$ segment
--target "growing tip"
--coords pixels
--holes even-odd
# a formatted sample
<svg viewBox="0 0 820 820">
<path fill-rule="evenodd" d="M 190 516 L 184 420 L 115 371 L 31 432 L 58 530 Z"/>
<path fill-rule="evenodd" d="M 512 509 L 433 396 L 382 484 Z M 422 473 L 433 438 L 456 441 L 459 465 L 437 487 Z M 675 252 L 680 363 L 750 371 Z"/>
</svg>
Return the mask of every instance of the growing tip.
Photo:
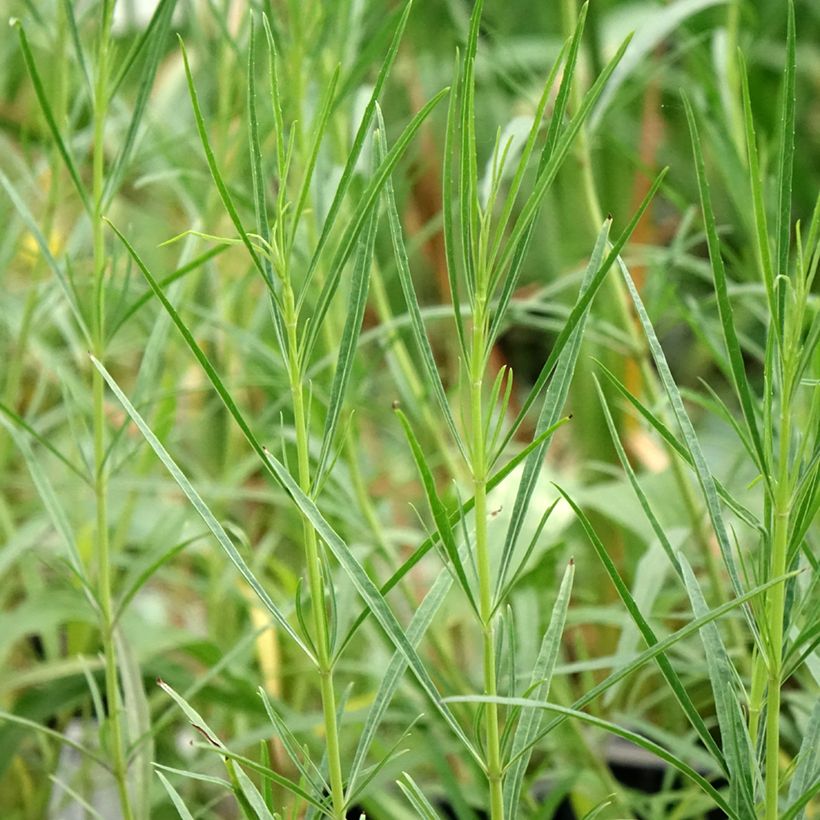
<svg viewBox="0 0 820 820">
<path fill-rule="evenodd" d="M 401 405 L 399 400 L 395 399 L 391 402 L 391 406 L 394 411 L 399 409 Z"/>
</svg>

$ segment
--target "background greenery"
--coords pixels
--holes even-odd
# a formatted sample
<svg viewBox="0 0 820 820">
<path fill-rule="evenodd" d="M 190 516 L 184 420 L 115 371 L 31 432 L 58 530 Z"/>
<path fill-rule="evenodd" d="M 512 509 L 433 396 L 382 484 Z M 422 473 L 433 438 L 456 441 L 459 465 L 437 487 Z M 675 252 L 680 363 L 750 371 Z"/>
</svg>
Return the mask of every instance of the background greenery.
<svg viewBox="0 0 820 820">
<path fill-rule="evenodd" d="M 401 403 L 448 511 L 474 493 L 418 355 L 385 210 L 366 255 L 371 287 L 335 437 L 323 436 L 333 403 L 337 355 L 351 305 L 349 264 L 303 368 L 304 426 L 293 404 L 293 369 L 280 355 L 265 286 L 224 205 L 228 196 L 242 224 L 253 225 L 260 197 L 291 216 L 304 189 L 304 216 L 294 223 L 288 269 L 302 282 L 404 6 L 384 0 L 165 3 L 148 32 L 118 6 L 105 37 L 108 4 L 3 0 L 0 9 L 18 22 L 0 37 L 0 219 L 0 410 L 0 708 L 0 813 L 9 818 L 121 816 L 125 781 L 137 816 L 177 816 L 152 764 L 203 774 L 198 781 L 163 771 L 195 817 L 230 817 L 253 811 L 219 782 L 226 768 L 157 679 L 183 696 L 230 749 L 305 784 L 311 778 L 287 754 L 303 745 L 320 769 L 328 731 L 313 667 L 271 619 L 88 358 L 92 351 L 196 489 L 248 566 L 298 630 L 309 523 L 265 469 L 143 276 L 138 259 L 152 272 L 259 440 L 296 475 L 302 445 L 321 482 L 317 506 L 378 585 L 384 583 L 436 526 L 394 402 Z M 809 270 L 820 175 L 820 5 L 796 0 L 795 145 L 793 183 L 785 204 L 777 187 L 788 13 L 783 0 L 642 2 L 594 1 L 586 18 L 570 114 L 630 31 L 637 33 L 545 195 L 502 331 L 490 348 L 488 388 L 503 364 L 516 374 L 504 420 L 516 416 L 565 324 L 606 214 L 613 215 L 612 240 L 623 231 L 661 168 L 670 170 L 623 252 L 696 428 L 709 467 L 738 505 L 771 517 L 759 471 L 730 420 L 743 421 L 724 342 L 682 89 L 696 114 L 745 373 L 755 397 L 775 391 L 767 362 L 771 314 L 759 271 L 759 236 L 750 190 L 738 47 L 745 58 L 767 208 L 803 226 Z M 574 558 L 574 583 L 549 700 L 567 707 L 646 646 L 578 518 L 563 500 L 540 531 L 540 516 L 566 489 L 660 638 L 691 621 L 691 603 L 618 458 L 592 374 L 601 380 L 622 445 L 673 550 L 683 550 L 713 608 L 734 598 L 698 485 L 608 380 L 600 363 L 662 418 L 667 412 L 639 325 L 622 304 L 615 267 L 593 303 L 567 404 L 573 418 L 554 437 L 524 522 L 522 541 L 533 546 L 511 595 L 498 663 L 514 694 L 526 688 L 568 564 Z M 471 3 L 416 0 L 379 100 L 390 148 L 411 136 L 392 176 L 413 282 L 443 384 L 456 409 L 464 394 L 441 231 L 447 99 L 422 122 L 412 118 L 453 80 L 453 55 L 468 42 Z M 368 764 L 386 760 L 352 802 L 376 819 L 421 816 L 395 780 L 466 819 L 489 807 L 486 779 L 412 676 L 405 674 L 378 726 Z M 579 13 L 573 2 L 486 1 L 474 69 L 477 188 L 491 175 L 494 144 L 520 132 Z M 794 461 L 806 527 L 786 569 L 809 567 L 787 594 L 798 658 L 781 691 L 779 764 L 786 783 L 794 774 L 818 694 L 817 497 L 817 297 L 809 281 L 796 337 L 807 362 L 793 405 Z M 617 781 L 605 761 L 616 752 L 604 732 L 571 719 L 543 738 L 531 758 L 522 815 L 551 817 L 565 796 L 577 816 L 703 817 L 715 805 L 708 795 L 667 768 L 648 792 Z M 715 770 L 656 667 L 650 663 L 591 703 L 589 713 L 651 738 L 711 777 Z M 438 691 L 448 695 L 484 694 L 479 629 L 465 596 L 452 592 L 418 647 Z M 353 637 L 334 670 L 342 761 L 348 767 L 394 646 L 370 617 Z M 666 653 L 709 730 L 718 736 L 719 708 L 702 643 L 694 633 Z M 332 242 L 343 242 L 382 155 L 371 128 L 340 205 Z M 442 557 L 432 550 L 386 600 L 405 626 L 441 569 Z M 331 559 L 322 565 L 337 634 L 347 633 L 363 604 L 344 571 Z M 718 623 L 739 679 L 753 692 L 757 664 L 744 620 L 735 610 Z M 282 114 L 292 145 L 294 175 L 283 187 L 281 130 L 269 97 L 264 11 L 277 47 Z M 517 488 L 505 482 L 489 495 L 487 532 L 495 567 Z M 218 190 L 198 129 L 176 31 L 182 36 L 210 149 L 226 189 Z M 299 816 L 305 805 L 265 778 L 254 781 L 284 816 Z M 488 704 L 452 703 L 458 723 L 480 739 Z M 254 42 L 260 151 L 254 154 L 249 98 L 249 43 Z M 733 514 L 730 534 L 753 565 L 758 544 Z M 325 252 L 306 297 L 311 307 L 335 266 Z M 507 459 L 533 440 L 535 413 L 514 432 Z M 327 115 L 312 180 L 301 190 L 318 124 Z M 119 679 L 124 720 L 102 719 Z M 275 731 L 259 687 L 279 712 Z M 773 576 L 751 571 L 749 589 Z"/>
</svg>

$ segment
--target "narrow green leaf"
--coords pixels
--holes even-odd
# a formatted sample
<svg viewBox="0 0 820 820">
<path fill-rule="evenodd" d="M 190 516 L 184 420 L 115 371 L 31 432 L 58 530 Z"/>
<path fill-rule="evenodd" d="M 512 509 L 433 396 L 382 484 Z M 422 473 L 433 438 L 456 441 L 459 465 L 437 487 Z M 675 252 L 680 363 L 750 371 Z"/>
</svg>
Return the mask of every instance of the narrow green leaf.
<svg viewBox="0 0 820 820">
<path fill-rule="evenodd" d="M 559 492 L 571 507 L 576 515 L 617 592 L 646 643 L 650 647 L 657 646 L 660 642 L 647 621 L 643 616 L 628 588 L 588 518 L 578 506 L 565 492 L 561 487 L 555 485 Z M 665 654 L 659 654 L 656 658 L 658 667 L 680 706 L 708 751 L 718 765 L 724 772 L 728 772 L 727 763 L 720 749 L 714 740 L 677 674 Z M 706 614 L 700 612 L 695 615 Z"/>
<path fill-rule="evenodd" d="M 369 131 L 379 97 L 398 53 L 399 46 L 409 15 L 413 0 L 406 0 L 404 7 L 389 48 L 379 71 L 352 145 L 349 151 L 341 177 L 326 217 L 306 273 L 302 293 L 308 292 L 311 279 L 317 267 L 321 255 L 328 241 L 343 201 L 352 180 L 357 163 Z"/>
<path fill-rule="evenodd" d="M 762 782 L 751 740 L 743 718 L 742 709 L 735 687 L 737 673 L 732 666 L 716 625 L 710 622 L 699 631 L 703 643 L 721 736 L 721 743 L 725 756 L 729 779 L 730 801 L 739 816 L 751 820 L 757 816 L 755 810 L 755 786 Z M 708 609 L 699 585 L 685 556 L 679 552 L 679 561 L 695 617 L 701 617 L 707 613 Z"/>
<path fill-rule="evenodd" d="M 778 206 L 776 216 L 776 246 L 777 250 L 776 291 L 777 306 L 776 321 L 781 331 L 780 335 L 782 339 L 784 329 L 786 296 L 785 281 L 778 277 L 789 277 L 789 257 L 791 222 L 791 211 L 795 141 L 796 94 L 795 89 L 796 61 L 796 32 L 793 0 L 788 0 L 786 60 L 784 68 L 780 122 L 778 160 Z"/>
<path fill-rule="evenodd" d="M 736 332 L 732 307 L 728 292 L 727 281 L 709 187 L 696 119 L 688 98 L 684 93 L 683 100 L 689 127 L 708 245 L 719 316 L 731 368 L 732 377 L 749 434 L 754 447 L 756 465 L 769 485 L 769 472 L 763 444 L 758 427 L 756 413 L 756 403 L 747 379 L 743 356 Z"/>
<path fill-rule="evenodd" d="M 396 414 L 402 426 L 412 452 L 413 457 L 420 475 L 430 509 L 436 525 L 438 537 L 443 546 L 451 566 L 466 597 L 476 616 L 481 618 L 473 590 L 461 560 L 448 513 L 436 490 L 435 480 L 419 443 L 404 413 L 400 410 L 395 410 Z"/>
<path fill-rule="evenodd" d="M 370 213 L 366 229 L 360 240 L 354 266 L 346 314 L 327 411 L 319 456 L 314 474 L 313 485 L 314 492 L 321 485 L 327 465 L 327 460 L 334 442 L 341 413 L 350 382 L 354 359 L 368 297 L 375 239 L 378 222 L 378 209 L 374 207 Z"/>
<path fill-rule="evenodd" d="M 399 215 L 396 205 L 392 181 L 389 177 L 385 183 L 384 194 L 398 275 L 410 319 L 414 340 L 427 376 L 428 381 L 451 435 L 463 458 L 467 459 L 466 449 L 455 422 L 441 379 L 435 359 L 425 328 L 411 273 Z M 387 152 L 383 129 L 379 130 L 379 142 L 381 150 Z M 460 317 L 456 322 L 460 327 Z"/>
<path fill-rule="evenodd" d="M 480 756 L 448 708 L 442 705 L 437 689 L 407 636 L 379 590 L 349 548 L 323 517 L 311 499 L 304 494 L 290 474 L 272 453 L 266 450 L 266 455 L 280 481 L 304 516 L 309 520 L 319 536 L 328 546 L 379 623 L 396 647 L 404 656 L 411 670 L 426 693 L 458 739 L 464 744 L 466 750 L 481 764 Z"/>
<path fill-rule="evenodd" d="M 521 407 L 507 434 L 502 441 L 499 450 L 505 448 L 525 419 L 527 414 L 543 389 L 578 324 L 587 311 L 609 270 L 615 262 L 660 186 L 666 174 L 666 168 L 656 178 L 648 193 L 625 229 L 613 245 L 609 253 L 592 278 L 588 287 L 576 302 L 555 342 L 547 359 L 540 371 L 533 387 Z"/>
<path fill-rule="evenodd" d="M 182 820 L 194 820 L 193 816 L 185 805 L 180 795 L 163 774 L 158 770 L 156 773 L 169 796 L 181 819 Z"/>
<path fill-rule="evenodd" d="M 93 364 L 101 374 L 130 417 L 216 539 L 220 546 L 265 607 L 271 614 L 277 623 L 311 660 L 315 662 L 315 657 L 306 644 L 293 628 L 278 606 L 273 601 L 240 554 L 226 532 L 159 440 L 119 387 L 102 364 L 93 355 L 89 354 Z"/>
<path fill-rule="evenodd" d="M 787 813 L 794 810 L 792 816 L 796 820 L 801 820 L 804 816 L 804 807 L 797 807 L 800 802 L 807 794 L 811 795 L 811 789 L 820 786 L 820 767 L 817 762 L 820 757 L 820 699 L 814 705 L 809 721 L 804 733 L 797 759 L 797 766 L 789 788 L 788 799 L 789 807 Z M 804 805 L 809 804 L 807 799 Z"/>
<path fill-rule="evenodd" d="M 37 68 L 35 59 L 31 51 L 22 23 L 17 18 L 12 18 L 10 24 L 17 29 L 18 37 L 25 65 L 33 84 L 36 95 L 50 132 L 84 208 L 89 215 L 93 213 L 88 194 L 79 174 L 76 164 L 62 136 Z"/>
<path fill-rule="evenodd" d="M 659 418 L 633 395 L 626 388 L 620 380 L 602 363 L 598 361 L 598 366 L 617 390 L 638 412 L 651 426 L 680 458 L 694 471 L 694 462 L 688 450 Z M 718 479 L 713 477 L 718 494 L 729 509 L 748 525 L 764 535 L 763 527 L 754 514 L 734 499 L 727 489 Z"/>
<path fill-rule="evenodd" d="M 656 365 L 660 379 L 669 401 L 697 476 L 730 580 L 736 595 L 742 594 L 742 586 L 720 505 L 715 482 L 704 456 L 691 421 L 685 409 L 681 395 L 673 378 L 664 354 L 642 301 L 626 266 L 619 256 L 617 262 L 643 328 L 652 357 Z M 748 622 L 753 635 L 758 636 L 758 631 L 749 613 L 746 612 Z"/>
<path fill-rule="evenodd" d="M 433 109 L 449 91 L 445 88 L 434 96 L 410 121 L 384 159 L 379 165 L 362 195 L 333 255 L 327 278 L 317 299 L 302 353 L 302 365 L 306 363 L 311 355 L 319 334 L 319 330 L 341 279 L 342 272 L 369 217 L 371 210 L 377 206 L 377 201 L 383 187 L 417 131 Z M 306 280 L 302 286 L 299 298 L 300 304 L 309 288 Z"/>
<path fill-rule="evenodd" d="M 712 610 L 702 617 L 696 618 L 684 627 L 645 650 L 624 666 L 614 671 L 598 684 L 591 688 L 571 706 L 575 709 L 582 709 L 616 684 L 623 680 L 649 662 L 660 656 L 677 643 L 699 631 L 704 625 L 712 622 L 744 605 L 775 585 L 800 573 L 796 571 L 763 583 L 743 595 Z M 532 747 L 564 721 L 565 717 L 559 717 L 548 724 L 536 737 L 529 746 Z M 515 759 L 510 759 L 508 766 L 513 763 Z"/>
<path fill-rule="evenodd" d="M 591 726 L 601 729 L 631 742 L 664 761 L 702 789 L 732 820 L 743 820 L 743 817 L 734 811 L 709 781 L 683 760 L 648 738 L 605 720 L 575 709 L 525 698 L 493 697 L 481 695 L 477 696 L 460 696 L 447 698 L 445 702 L 495 703 L 499 705 L 516 706 L 523 708 L 540 709 L 576 719 Z"/>
<path fill-rule="evenodd" d="M 169 31 L 176 0 L 160 0 L 149 23 L 150 37 L 147 41 L 147 53 L 140 72 L 140 81 L 129 124 L 118 154 L 107 174 L 100 209 L 104 214 L 117 190 L 135 144 L 138 131 L 143 118 Z"/>
<path fill-rule="evenodd" d="M 262 275 L 266 282 L 265 270 L 257 253 L 245 229 L 239 216 L 230 193 L 223 179 L 210 143 L 205 122 L 194 83 L 186 50 L 182 38 L 178 35 L 179 42 L 182 53 L 186 77 L 197 129 L 211 175 L 216 186 L 224 207 L 243 242 L 256 268 Z"/>
<path fill-rule="evenodd" d="M 519 466 L 535 450 L 561 426 L 569 421 L 567 416 L 546 430 L 512 458 L 506 465 L 491 476 L 487 483 L 487 493 L 491 492 Z M 409 571 L 419 563 L 422 559 L 438 542 L 438 536 L 434 535 L 422 542 L 409 558 L 397 569 L 380 590 L 381 594 L 385 596 L 404 578 Z M 475 500 L 472 496 L 457 510 L 450 514 L 450 525 L 454 526 L 461 518 L 474 509 Z M 366 607 L 357 618 L 351 627 L 342 645 L 346 645 L 357 630 L 370 614 Z"/>
<path fill-rule="evenodd" d="M 532 670 L 528 691 L 529 698 L 541 701 L 548 699 L 551 682 L 558 656 L 570 600 L 576 564 L 571 560 L 566 569 L 554 603 L 548 627 L 543 637 L 538 655 Z M 505 813 L 510 817 L 515 817 L 520 801 L 521 789 L 531 754 L 530 743 L 537 734 L 541 725 L 541 716 L 536 710 L 526 709 L 521 712 L 516 728 L 510 754 L 514 761 L 507 770 L 504 782 L 504 801 Z"/>
<path fill-rule="evenodd" d="M 547 439 L 527 460 L 517 491 L 502 551 L 495 589 L 496 600 L 504 586 L 511 568 L 517 544 L 538 478 L 549 441 Z M 554 374 L 547 391 L 536 426 L 536 434 L 553 425 L 563 411 L 580 350 L 587 314 L 583 312 L 572 332 L 567 337 L 564 348 L 556 361 Z M 593 276 L 599 269 L 607 243 L 611 221 L 607 219 L 601 229 L 580 286 L 578 301 L 584 298 L 590 287 Z"/>
</svg>

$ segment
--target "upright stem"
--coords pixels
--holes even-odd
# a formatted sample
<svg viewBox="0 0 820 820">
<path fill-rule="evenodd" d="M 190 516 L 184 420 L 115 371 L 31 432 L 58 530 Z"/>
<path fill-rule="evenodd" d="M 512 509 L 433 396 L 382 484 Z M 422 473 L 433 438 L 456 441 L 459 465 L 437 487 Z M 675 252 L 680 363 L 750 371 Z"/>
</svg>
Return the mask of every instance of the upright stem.
<svg viewBox="0 0 820 820">
<path fill-rule="evenodd" d="M 487 527 L 487 470 L 482 403 L 483 374 L 486 333 L 485 326 L 486 295 L 484 286 L 479 281 L 472 335 L 472 352 L 470 364 L 470 414 L 472 429 L 472 465 L 475 505 L 475 544 L 479 591 L 479 611 L 483 636 L 483 662 L 484 694 L 494 698 L 497 694 L 495 644 L 492 620 L 492 584 Z M 503 820 L 504 814 L 498 705 L 490 701 L 486 704 L 485 719 L 487 750 L 487 771 L 490 793 L 490 820 Z"/>
<path fill-rule="evenodd" d="M 98 593 L 105 667 L 105 684 L 108 709 L 112 766 L 124 820 L 133 818 L 127 782 L 127 768 L 122 731 L 120 698 L 113 618 L 113 605 L 107 500 L 108 496 L 108 476 L 105 462 L 106 450 L 105 391 L 103 376 L 96 368 L 92 368 L 94 480 L 96 511 L 95 541 L 98 576 Z M 105 155 L 104 141 L 108 102 L 108 65 L 113 2 L 103 4 L 95 90 L 93 127 L 94 131 L 92 186 L 93 213 L 92 217 L 93 281 L 92 342 L 96 358 L 102 362 L 105 358 L 105 301 L 104 294 L 106 265 L 103 214 Z"/>
<path fill-rule="evenodd" d="M 766 735 L 765 758 L 766 790 L 766 820 L 777 820 L 778 814 L 780 737 L 779 723 L 780 713 L 785 601 L 785 581 L 774 586 L 767 598 L 767 615 L 770 637 L 770 646 L 768 662 L 768 681 L 766 701 Z M 773 536 L 770 577 L 775 578 L 783 575 L 786 571 L 791 505 L 789 478 L 790 410 L 786 396 L 791 395 L 784 384 L 780 407 L 779 446 L 779 465 L 774 507 Z"/>
<path fill-rule="evenodd" d="M 324 603 L 324 588 L 317 536 L 315 530 L 306 517 L 303 517 L 303 532 L 309 588 L 311 599 L 311 612 L 320 681 L 333 814 L 335 820 L 343 820 L 345 813 L 345 797 L 340 752 L 335 693 L 333 683 L 333 665 L 329 643 L 328 629 Z M 311 494 L 311 483 L 309 453 L 309 429 L 305 409 L 302 372 L 299 361 L 297 319 L 293 292 L 289 283 L 285 283 L 283 290 L 283 301 L 287 333 L 288 353 L 288 368 L 293 406 L 298 466 L 298 482 L 301 490 L 307 495 Z"/>
</svg>

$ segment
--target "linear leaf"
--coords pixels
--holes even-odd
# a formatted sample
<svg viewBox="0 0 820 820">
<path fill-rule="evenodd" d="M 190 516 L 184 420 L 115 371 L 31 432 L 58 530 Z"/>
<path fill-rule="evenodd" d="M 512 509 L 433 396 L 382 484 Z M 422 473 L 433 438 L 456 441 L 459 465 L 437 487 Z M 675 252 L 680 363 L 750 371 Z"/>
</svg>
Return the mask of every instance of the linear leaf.
<svg viewBox="0 0 820 820">
<path fill-rule="evenodd" d="M 316 661 L 313 654 L 263 587 L 234 545 L 227 533 L 142 417 L 134 407 L 102 364 L 93 355 L 89 354 L 92 361 L 141 433 L 193 506 L 230 560 L 257 595 L 262 603 L 281 627 L 312 661 Z"/>
<path fill-rule="evenodd" d="M 272 453 L 266 450 L 266 455 L 279 479 L 301 512 L 310 522 L 319 536 L 328 546 L 379 623 L 396 647 L 404 656 L 410 668 L 424 690 L 453 732 L 461 741 L 469 753 L 481 764 L 481 757 L 447 707 L 442 705 L 437 689 L 407 636 L 379 590 L 349 548 L 320 513 L 311 499 L 304 494 L 290 474 Z"/>
<path fill-rule="evenodd" d="M 328 457 L 334 442 L 339 420 L 352 373 L 353 361 L 361 328 L 368 297 L 375 239 L 378 222 L 378 208 L 372 208 L 365 232 L 360 239 L 354 266 L 346 314 L 326 416 L 319 458 L 315 470 L 313 486 L 314 493 L 322 483 Z"/>
<path fill-rule="evenodd" d="M 555 486 L 573 510 L 576 515 L 617 592 L 646 643 L 651 647 L 659 644 L 659 640 L 641 612 L 627 587 L 588 518 L 578 506 L 565 492 L 562 488 Z M 656 658 L 657 665 L 679 704 L 712 757 L 724 772 L 728 771 L 727 762 L 685 689 L 680 679 L 665 654 L 659 654 Z M 702 611 L 695 615 L 704 615 Z"/>
<path fill-rule="evenodd" d="M 392 180 L 388 177 L 384 189 L 384 195 L 399 280 L 407 307 L 414 339 L 430 385 L 451 435 L 462 456 L 467 459 L 465 447 L 457 427 L 445 392 L 434 356 L 425 328 L 410 269 L 400 220 L 395 200 Z M 379 131 L 381 150 L 387 151 L 383 131 Z"/>
<path fill-rule="evenodd" d="M 445 699 L 449 702 L 488 703 L 534 709 L 540 709 L 576 719 L 629 741 L 664 761 L 701 788 L 733 820 L 742 820 L 741 816 L 734 811 L 710 782 L 683 760 L 648 738 L 605 720 L 575 709 L 525 698 L 480 696 L 459 696 Z"/>
<path fill-rule="evenodd" d="M 721 736 L 721 742 L 725 755 L 729 778 L 730 801 L 740 816 L 752 820 L 756 817 L 755 808 L 755 782 L 760 782 L 760 774 L 753 762 L 756 758 L 743 717 L 734 682 L 737 674 L 732 666 L 716 625 L 710 622 L 699 631 L 703 643 Z M 681 568 L 695 617 L 702 617 L 708 610 L 699 585 L 685 556 L 679 553 Z"/>
<path fill-rule="evenodd" d="M 587 314 L 582 313 L 571 334 L 567 336 L 565 347 L 556 361 L 554 374 L 546 393 L 536 426 L 536 434 L 553 425 L 563 411 L 580 350 Z M 495 589 L 496 599 L 504 586 L 511 566 L 519 536 L 530 504 L 549 441 L 547 439 L 527 460 L 519 484 L 504 542 Z M 578 301 L 582 299 L 589 289 L 593 277 L 600 267 L 608 238 L 611 219 L 606 219 L 601 229 L 580 286 Z"/>
<path fill-rule="evenodd" d="M 86 189 L 81 179 L 75 162 L 61 134 L 41 79 L 22 24 L 18 19 L 12 17 L 11 25 L 17 29 L 19 41 L 25 65 L 30 76 L 41 109 L 53 139 L 66 167 L 85 210 L 88 214 L 92 214 L 92 209 Z"/>
<path fill-rule="evenodd" d="M 708 245 L 718 310 L 725 343 L 729 358 L 734 385 L 754 448 L 756 464 L 769 485 L 767 465 L 763 442 L 758 428 L 754 400 L 747 378 L 743 356 L 736 331 L 731 302 L 729 298 L 726 275 L 711 198 L 697 123 L 688 97 L 684 93 L 683 100 L 689 127 Z"/>
<path fill-rule="evenodd" d="M 437 529 L 438 537 L 443 546 L 451 566 L 466 597 L 476 616 L 480 618 L 479 611 L 472 588 L 459 555 L 455 537 L 447 511 L 437 492 L 433 475 L 428 465 L 421 447 L 404 413 L 400 410 L 396 410 L 396 414 L 402 426 L 410 446 L 415 463 L 420 475 L 429 506 Z"/>
<path fill-rule="evenodd" d="M 549 695 L 551 682 L 559 652 L 569 604 L 575 570 L 575 562 L 571 560 L 566 569 L 553 607 L 548 627 L 543 637 L 540 649 L 532 670 L 528 691 L 531 698 L 538 701 L 546 700 Z M 511 749 L 511 755 L 514 761 L 507 771 L 504 783 L 504 801 L 505 813 L 510 817 L 515 817 L 517 807 L 519 806 L 521 789 L 531 754 L 530 743 L 537 734 L 541 724 L 541 715 L 535 710 L 527 709 L 522 711 L 517 725 Z"/>
</svg>

